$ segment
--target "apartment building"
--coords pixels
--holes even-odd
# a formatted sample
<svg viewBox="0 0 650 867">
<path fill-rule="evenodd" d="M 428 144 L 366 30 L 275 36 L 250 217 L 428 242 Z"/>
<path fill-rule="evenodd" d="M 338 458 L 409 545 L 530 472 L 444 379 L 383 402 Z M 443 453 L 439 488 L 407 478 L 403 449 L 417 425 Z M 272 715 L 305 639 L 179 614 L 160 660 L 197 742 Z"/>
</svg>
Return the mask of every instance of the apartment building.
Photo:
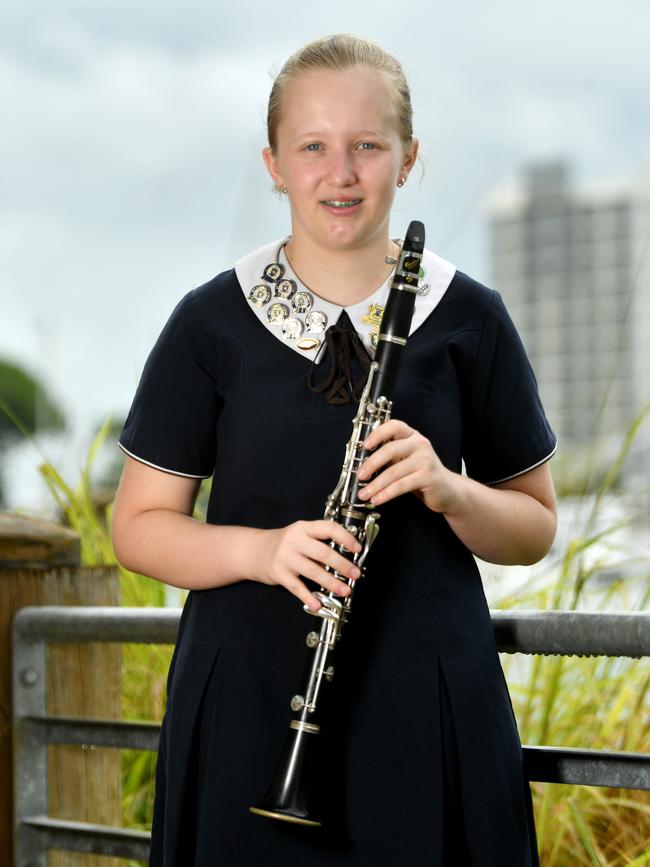
<svg viewBox="0 0 650 867">
<path fill-rule="evenodd" d="M 531 357 L 547 412 L 566 454 L 581 455 L 597 435 L 602 462 L 611 460 L 621 442 L 621 437 L 650 395 L 650 257 L 650 173 L 627 182 L 577 186 L 571 183 L 568 166 L 558 160 L 528 166 L 517 181 L 493 190 L 487 203 L 492 284 L 501 291 Z M 626 479 L 635 488 L 650 475 L 650 418 L 638 436 L 631 459 L 626 465 Z"/>
</svg>

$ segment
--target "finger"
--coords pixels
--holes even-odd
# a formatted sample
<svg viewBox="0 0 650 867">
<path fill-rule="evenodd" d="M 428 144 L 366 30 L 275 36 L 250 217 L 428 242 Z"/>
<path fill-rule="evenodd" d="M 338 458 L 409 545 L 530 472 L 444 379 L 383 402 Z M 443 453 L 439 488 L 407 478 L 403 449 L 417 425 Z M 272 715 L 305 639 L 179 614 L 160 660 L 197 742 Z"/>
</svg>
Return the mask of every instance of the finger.
<svg viewBox="0 0 650 867">
<path fill-rule="evenodd" d="M 375 506 L 393 499 L 406 493 L 418 490 L 420 486 L 419 479 L 419 475 L 414 472 L 396 480 L 374 493 L 370 492 L 370 502 Z"/>
<path fill-rule="evenodd" d="M 418 474 L 418 481 L 422 471 L 421 463 L 415 455 L 411 455 L 410 457 L 392 464 L 386 468 L 361 489 L 359 495 L 361 499 L 372 499 L 385 488 L 399 479 L 414 474 Z"/>
<path fill-rule="evenodd" d="M 390 419 L 376 427 L 369 435 L 364 442 L 364 448 L 369 449 L 373 449 L 382 443 L 392 439 L 402 439 L 411 435 L 413 431 L 405 422 L 395 419 Z"/>
<path fill-rule="evenodd" d="M 308 527 L 307 533 L 313 538 L 327 541 L 332 540 L 347 550 L 353 552 L 357 552 L 361 551 L 361 546 L 352 534 L 352 533 L 339 524 L 333 521 L 323 520 L 306 522 Z"/>
<path fill-rule="evenodd" d="M 392 440 L 383 445 L 364 461 L 356 476 L 361 480 L 369 478 L 387 464 L 403 460 L 411 454 L 414 447 L 410 439 L 402 439 L 398 440 Z"/>
<path fill-rule="evenodd" d="M 359 577 L 360 572 L 353 562 L 335 550 L 332 546 L 313 540 L 309 547 L 306 547 L 303 552 L 307 557 L 324 567 L 328 567 L 332 571 L 336 571 L 347 578 L 354 580 Z"/>
<path fill-rule="evenodd" d="M 351 591 L 350 585 L 336 577 L 333 572 L 325 570 L 322 565 L 305 557 L 300 572 L 303 577 L 316 583 L 319 587 L 323 587 L 331 591 L 340 596 L 347 596 Z"/>
<path fill-rule="evenodd" d="M 297 576 L 290 576 L 281 584 L 294 595 L 306 606 L 312 611 L 316 611 L 320 610 L 322 603 L 307 587 Z"/>
</svg>

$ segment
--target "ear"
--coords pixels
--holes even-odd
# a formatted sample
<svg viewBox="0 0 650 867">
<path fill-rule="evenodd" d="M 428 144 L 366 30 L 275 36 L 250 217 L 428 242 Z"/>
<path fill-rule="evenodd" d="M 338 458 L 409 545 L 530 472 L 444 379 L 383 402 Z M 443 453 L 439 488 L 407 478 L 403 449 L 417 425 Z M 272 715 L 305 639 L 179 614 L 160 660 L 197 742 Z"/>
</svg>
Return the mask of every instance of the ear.
<svg viewBox="0 0 650 867">
<path fill-rule="evenodd" d="M 415 164 L 419 148 L 419 140 L 413 137 L 410 149 L 405 153 L 403 169 L 408 175 Z"/>
<path fill-rule="evenodd" d="M 265 147 L 262 152 L 263 159 L 268 172 L 275 184 L 279 187 L 284 186 L 284 181 L 281 173 L 279 169 L 277 158 L 270 147 Z"/>
</svg>

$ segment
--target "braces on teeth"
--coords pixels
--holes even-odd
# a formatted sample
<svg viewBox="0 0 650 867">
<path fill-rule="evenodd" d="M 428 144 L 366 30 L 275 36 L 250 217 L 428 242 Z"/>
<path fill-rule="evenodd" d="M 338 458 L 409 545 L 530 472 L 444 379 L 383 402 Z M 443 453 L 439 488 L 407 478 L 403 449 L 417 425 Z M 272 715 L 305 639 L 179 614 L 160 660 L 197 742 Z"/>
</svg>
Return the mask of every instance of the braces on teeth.
<svg viewBox="0 0 650 867">
<path fill-rule="evenodd" d="M 331 201 L 325 201 L 324 203 L 329 206 L 340 208 L 350 207 L 359 203 L 362 200 L 355 200 L 343 202 L 336 200 Z"/>
</svg>

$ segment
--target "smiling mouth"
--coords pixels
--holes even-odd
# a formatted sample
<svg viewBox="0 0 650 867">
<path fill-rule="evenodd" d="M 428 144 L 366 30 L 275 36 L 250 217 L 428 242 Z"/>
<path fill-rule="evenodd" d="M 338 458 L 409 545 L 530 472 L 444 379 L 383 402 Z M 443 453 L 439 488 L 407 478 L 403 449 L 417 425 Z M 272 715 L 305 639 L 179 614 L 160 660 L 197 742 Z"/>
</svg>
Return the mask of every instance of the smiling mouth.
<svg viewBox="0 0 650 867">
<path fill-rule="evenodd" d="M 339 209 L 349 208 L 361 203 L 362 199 L 354 199 L 345 201 L 337 200 L 326 200 L 322 202 L 322 204 Z"/>
</svg>

